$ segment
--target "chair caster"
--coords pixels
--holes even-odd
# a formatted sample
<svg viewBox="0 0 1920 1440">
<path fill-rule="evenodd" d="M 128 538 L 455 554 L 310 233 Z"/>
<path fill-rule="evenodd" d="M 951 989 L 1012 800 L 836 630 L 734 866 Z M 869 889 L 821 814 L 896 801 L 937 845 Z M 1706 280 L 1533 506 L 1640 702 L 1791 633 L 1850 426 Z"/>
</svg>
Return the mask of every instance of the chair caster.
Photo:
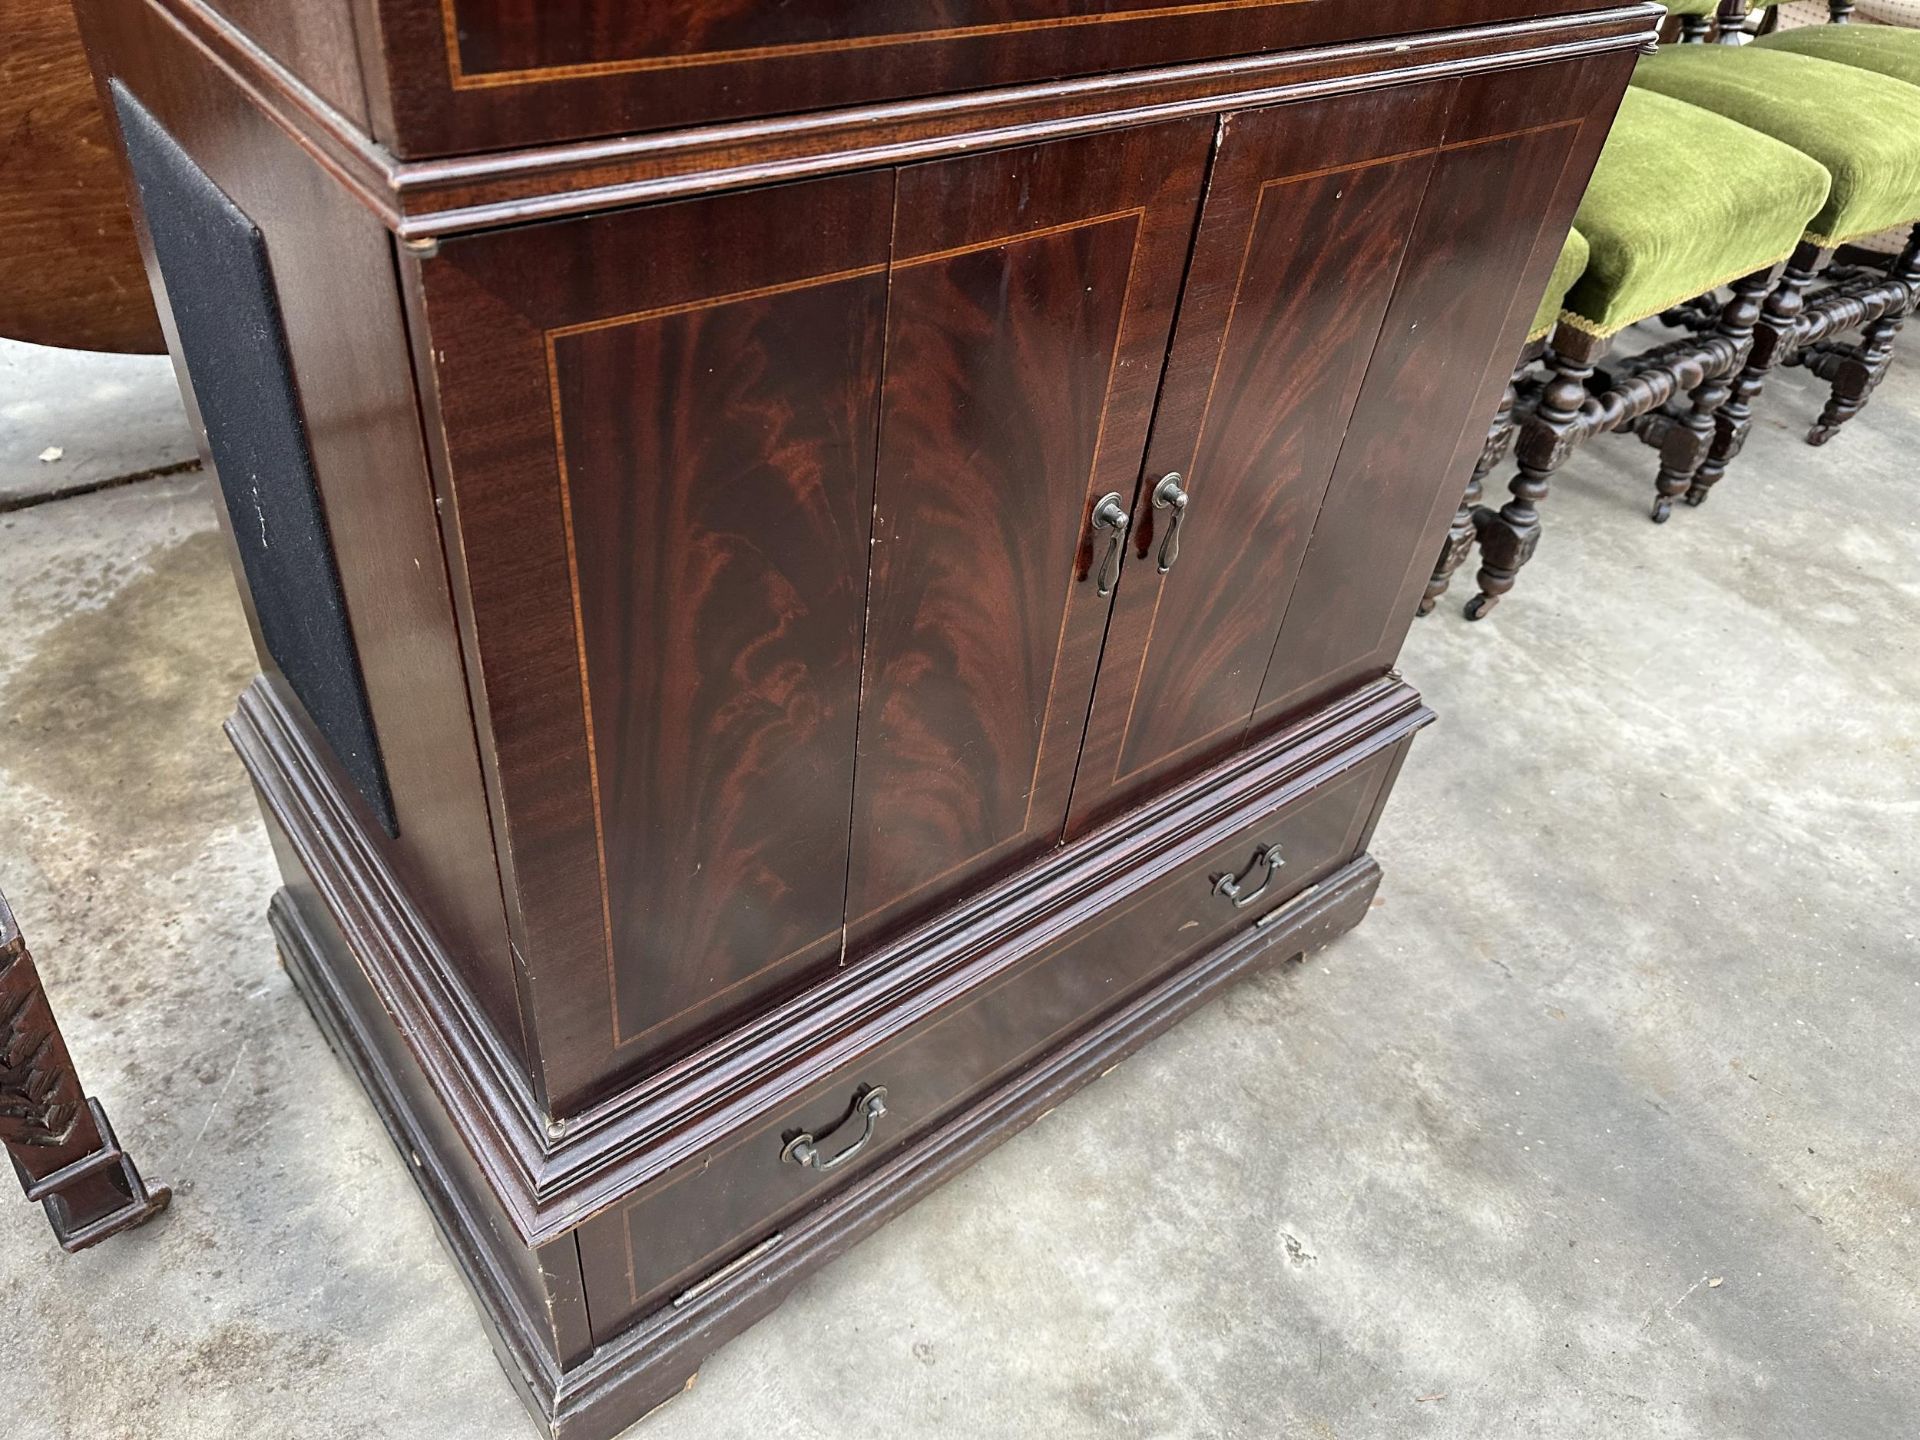
<svg viewBox="0 0 1920 1440">
<path fill-rule="evenodd" d="M 1499 597 L 1483 594 L 1479 594 L 1467 602 L 1464 608 L 1465 617 L 1470 622 L 1477 622 L 1492 612 L 1499 602 Z"/>
<path fill-rule="evenodd" d="M 1671 499 L 1663 496 L 1654 503 L 1650 513 L 1650 519 L 1655 524 L 1666 524 L 1671 516 Z"/>
<path fill-rule="evenodd" d="M 1705 504 L 1709 497 L 1710 492 L 1705 490 L 1690 490 L 1685 497 L 1685 504 L 1696 509 Z"/>
<path fill-rule="evenodd" d="M 1832 424 L 1817 424 L 1809 429 L 1806 438 L 1806 444 L 1813 447 L 1823 446 L 1838 434 L 1841 426 Z"/>
</svg>

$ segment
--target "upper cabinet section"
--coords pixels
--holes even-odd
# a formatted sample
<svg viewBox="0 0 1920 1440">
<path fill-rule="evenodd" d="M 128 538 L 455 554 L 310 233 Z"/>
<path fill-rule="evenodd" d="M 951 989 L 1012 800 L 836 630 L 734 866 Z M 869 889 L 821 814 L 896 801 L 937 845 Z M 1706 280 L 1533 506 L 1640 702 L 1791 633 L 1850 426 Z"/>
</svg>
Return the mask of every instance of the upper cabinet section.
<svg viewBox="0 0 1920 1440">
<path fill-rule="evenodd" d="M 1107 73 L 1604 10 L 1603 0 L 1042 0 L 785 0 L 654 0 L 372 0 L 378 34 L 360 33 L 374 134 L 402 158 L 449 155 L 957 93 L 985 87 L 1042 84 Z M 215 0 L 215 4 L 264 41 L 258 12 L 307 7 L 311 0 Z"/>
</svg>

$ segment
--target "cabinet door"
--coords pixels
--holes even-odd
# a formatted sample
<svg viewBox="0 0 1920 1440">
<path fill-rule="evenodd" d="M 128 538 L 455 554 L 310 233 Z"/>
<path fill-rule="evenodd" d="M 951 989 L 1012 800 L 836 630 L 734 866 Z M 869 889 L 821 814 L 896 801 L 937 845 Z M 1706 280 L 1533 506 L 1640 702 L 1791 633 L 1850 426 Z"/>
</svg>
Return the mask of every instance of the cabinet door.
<svg viewBox="0 0 1920 1440">
<path fill-rule="evenodd" d="M 1115 606 L 1067 828 L 1076 835 L 1154 788 L 1217 760 L 1246 741 L 1257 709 L 1277 719 L 1333 692 L 1318 677 L 1352 681 L 1385 669 L 1405 630 L 1382 636 L 1443 492 L 1457 498 L 1460 437 L 1485 420 L 1476 398 L 1520 345 L 1513 314 L 1549 236 L 1556 246 L 1572 216 L 1562 181 L 1590 115 L 1618 67 L 1591 62 L 1415 85 L 1226 116 L 1132 521 L 1131 556 Z M 1176 510 L 1153 503 L 1165 476 L 1187 497 L 1175 551 L 1167 546 Z M 1592 145 L 1575 168 L 1583 185 Z"/>
<path fill-rule="evenodd" d="M 840 960 L 894 180 L 885 171 L 452 240 L 419 268 L 479 689 L 515 934 L 549 1085 L 560 1106 L 639 1067 L 655 1065 Z"/>
<path fill-rule="evenodd" d="M 1614 57 L 1463 80 L 1418 224 L 1364 389 L 1295 578 L 1253 718 L 1252 731 L 1264 734 L 1393 667 L 1459 495 L 1609 128 L 1631 57 Z"/>
<path fill-rule="evenodd" d="M 1187 762 L 1204 762 L 1241 739 L 1272 650 L 1289 576 L 1296 569 L 1367 371 L 1444 130 L 1451 84 L 1392 90 L 1231 115 L 1224 122 L 1133 523 L 1133 558 L 1120 588 L 1074 806 L 1076 828 L 1132 798 Z M 1158 568 L 1173 511 L 1154 507 L 1152 493 L 1161 477 L 1177 473 L 1188 500 L 1170 569 Z"/>
<path fill-rule="evenodd" d="M 849 944 L 860 947 L 938 900 L 1055 845 L 1061 834 L 1111 599 L 1099 592 L 1104 546 L 1089 517 L 1106 493 L 1131 506 L 1213 128 L 1203 119 L 912 167 L 899 174 L 848 894 Z"/>
</svg>

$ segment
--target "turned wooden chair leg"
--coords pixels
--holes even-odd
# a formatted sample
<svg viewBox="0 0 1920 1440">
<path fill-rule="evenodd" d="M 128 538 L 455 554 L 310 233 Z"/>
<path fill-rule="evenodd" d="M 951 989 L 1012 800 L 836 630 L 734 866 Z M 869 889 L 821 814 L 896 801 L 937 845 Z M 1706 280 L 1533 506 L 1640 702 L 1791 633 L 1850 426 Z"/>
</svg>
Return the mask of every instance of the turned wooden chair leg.
<svg viewBox="0 0 1920 1440">
<path fill-rule="evenodd" d="M 1716 43 L 1727 45 L 1737 45 L 1747 43 L 1748 37 L 1744 29 L 1751 10 L 1750 0 L 1722 0 L 1715 17 L 1717 26 Z"/>
<path fill-rule="evenodd" d="M 1513 418 L 1518 399 L 1518 383 L 1534 358 L 1529 354 L 1511 375 L 1482 451 L 1472 473 L 1417 612 L 1420 617 L 1430 614 L 1449 587 L 1453 575 L 1466 560 L 1475 540 L 1474 511 L 1482 498 L 1485 478 L 1510 452 L 1517 428 Z"/>
<path fill-rule="evenodd" d="M 1668 427 L 1660 449 L 1661 462 L 1656 480 L 1656 498 L 1650 515 L 1655 524 L 1668 521 L 1674 500 L 1690 494 L 1700 470 L 1710 452 L 1715 437 L 1717 416 L 1733 394 L 1733 376 L 1721 369 L 1689 392 L 1689 411 Z M 1713 333 L 1731 342 L 1742 357 L 1746 354 L 1772 280 L 1771 272 L 1759 272 L 1734 284 L 1732 297 L 1721 309 Z"/>
<path fill-rule="evenodd" d="M 1551 478 L 1586 433 L 1582 409 L 1589 396 L 1585 385 L 1606 349 L 1605 341 L 1597 341 L 1582 355 L 1549 352 L 1550 374 L 1536 410 L 1520 428 L 1517 444 L 1517 472 L 1509 487 L 1511 498 L 1497 512 L 1485 506 L 1476 507 L 1472 516 L 1483 563 L 1476 577 L 1479 593 L 1465 605 L 1466 618 L 1475 622 L 1487 615 L 1512 588 L 1537 547 L 1540 533 L 1539 506 L 1549 495 Z"/>
<path fill-rule="evenodd" d="M 1742 449 L 1750 431 L 1754 407 L 1765 388 L 1769 373 L 1787 357 L 1795 341 L 1796 323 L 1805 306 L 1805 291 L 1831 252 L 1803 242 L 1788 263 L 1784 273 L 1767 298 L 1753 331 L 1753 342 L 1746 364 L 1732 387 L 1730 398 L 1717 411 L 1715 438 L 1685 497 L 1689 505 L 1702 505 Z"/>
<path fill-rule="evenodd" d="M 100 1103 L 84 1095 L 31 956 L 4 898 L 0 895 L 0 1135 L 28 1199 L 42 1204 L 60 1245 L 72 1253 L 142 1223 L 165 1208 L 170 1198 L 168 1186 L 144 1183 L 131 1158 L 121 1150 Z"/>
<path fill-rule="evenodd" d="M 1864 328 L 1860 345 L 1843 349 L 1838 360 L 1830 364 L 1812 364 L 1808 367 L 1831 384 L 1829 397 L 1820 416 L 1807 434 L 1808 445 L 1823 445 L 1864 408 L 1890 368 L 1896 341 L 1914 307 L 1911 302 L 1906 308 L 1892 311 Z M 1888 278 L 1900 282 L 1920 301 L 1920 225 L 1916 225 L 1907 243 L 1888 269 Z"/>
</svg>

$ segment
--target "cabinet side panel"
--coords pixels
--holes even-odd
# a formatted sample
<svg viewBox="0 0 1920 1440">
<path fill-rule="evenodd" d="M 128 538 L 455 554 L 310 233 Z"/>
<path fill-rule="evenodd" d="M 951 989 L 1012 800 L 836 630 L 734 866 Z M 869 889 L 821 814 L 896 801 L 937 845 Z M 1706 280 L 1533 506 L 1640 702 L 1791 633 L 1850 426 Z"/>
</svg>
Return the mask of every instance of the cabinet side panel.
<svg viewBox="0 0 1920 1440">
<path fill-rule="evenodd" d="M 1410 624 L 1420 576 L 1431 564 L 1439 525 L 1457 502 L 1467 456 L 1485 433 L 1489 379 L 1517 355 L 1529 311 L 1576 207 L 1624 79 L 1624 62 L 1615 60 L 1491 75 L 1465 81 L 1390 310 L 1264 680 L 1254 728 L 1274 725 L 1389 667 Z"/>
<path fill-rule="evenodd" d="M 333 784 L 358 806 L 359 828 L 385 861 L 437 938 L 455 976 L 509 1049 L 525 1049 L 488 815 L 425 456 L 389 237 L 380 224 L 147 6 L 84 5 L 78 10 L 100 82 L 117 79 L 260 234 L 284 331 L 285 349 L 366 701 L 385 766 L 397 835 L 386 834 L 339 764 L 332 768 Z M 145 217 L 129 184 L 149 274 L 189 411 L 206 442 L 207 425 Z M 263 666 L 285 692 L 292 692 L 262 641 L 261 615 L 242 584 Z M 230 489 L 243 477 L 221 474 Z"/>
<path fill-rule="evenodd" d="M 364 128 L 368 121 L 368 108 L 361 75 L 353 0 L 207 0 L 208 6 L 229 20 L 255 43 L 335 109 Z"/>
<path fill-rule="evenodd" d="M 173 317 L 264 646 L 383 829 L 393 836 L 398 825 L 351 631 L 290 362 L 275 284 L 262 234 L 121 85 L 114 85 L 114 103 L 158 263 L 167 282 Z"/>
</svg>

